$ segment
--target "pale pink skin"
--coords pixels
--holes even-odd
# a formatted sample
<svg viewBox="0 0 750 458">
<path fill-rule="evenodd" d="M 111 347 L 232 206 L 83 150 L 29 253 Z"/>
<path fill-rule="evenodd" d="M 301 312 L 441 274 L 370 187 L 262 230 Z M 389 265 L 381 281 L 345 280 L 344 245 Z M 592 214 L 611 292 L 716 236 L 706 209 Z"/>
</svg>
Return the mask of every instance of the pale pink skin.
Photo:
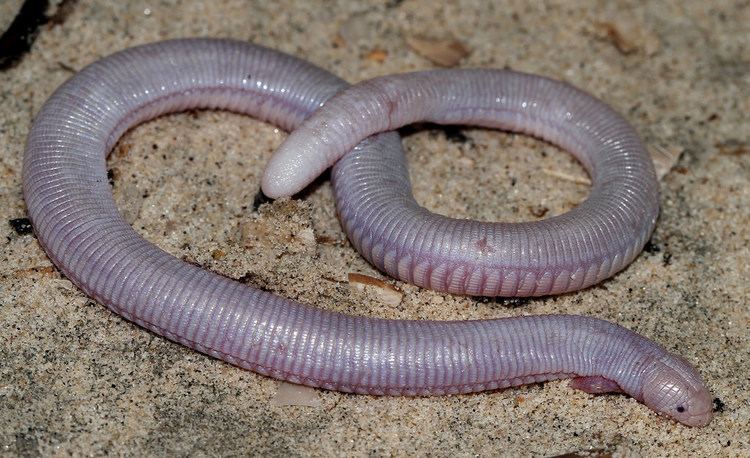
<svg viewBox="0 0 750 458">
<path fill-rule="evenodd" d="M 485 70 L 445 70 L 386 76 L 358 84 L 328 100 L 325 105 L 291 133 L 269 162 L 262 181 L 264 192 L 272 198 L 295 193 L 368 136 L 418 121 L 471 124 L 529 133 L 569 149 L 588 170 L 594 183 L 590 197 L 571 212 L 539 222 L 517 223 L 493 223 L 456 219 L 433 214 L 418 206 L 413 197 L 404 157 L 395 145 L 375 155 L 357 149 L 336 165 L 333 176 L 340 219 L 355 248 L 369 261 L 392 276 L 423 287 L 452 293 L 486 296 L 540 296 L 575 291 L 603 281 L 628 265 L 640 252 L 653 231 L 658 215 L 658 188 L 651 159 L 633 128 L 606 104 L 565 83 L 514 71 Z"/>
<path fill-rule="evenodd" d="M 173 40 L 130 49 L 93 63 L 61 87 L 40 110 L 29 134 L 23 166 L 24 197 L 39 241 L 58 268 L 83 291 L 122 316 L 168 338 L 241 367 L 295 383 L 357 393 L 399 395 L 436 395 L 486 390 L 567 377 L 574 378 L 574 386 L 589 392 L 620 391 L 687 425 L 702 426 L 711 421 L 711 397 L 695 368 L 651 341 L 613 323 L 589 317 L 562 315 L 456 322 L 382 320 L 328 312 L 270 294 L 204 270 L 173 257 L 137 235 L 117 212 L 106 176 L 106 156 L 121 134 L 132 126 L 165 113 L 194 108 L 217 108 L 250 114 L 291 131 L 331 96 L 348 86 L 343 81 L 299 59 L 248 44 L 224 40 Z M 428 213 L 413 203 L 397 134 L 388 133 L 366 141 L 336 164 L 333 174 L 338 207 L 350 239 L 380 267 L 421 283 L 463 293 L 536 294 L 563 284 L 563 291 L 583 287 L 619 270 L 636 255 L 652 230 L 658 207 L 653 170 L 634 152 L 635 179 L 646 191 L 608 189 L 609 163 L 581 149 L 578 154 L 595 179 L 592 195 L 577 211 L 578 225 L 566 225 L 562 219 L 544 226 L 496 226 L 510 237 L 524 236 L 556 248 L 554 225 L 561 225 L 571 237 L 545 257 L 530 244 L 508 253 L 501 264 L 479 257 L 472 250 L 473 228 Z M 553 139 L 540 120 L 531 132 L 573 148 L 589 144 L 572 133 Z M 492 232 L 480 236 L 483 253 L 503 251 Z M 587 229 L 604 204 L 615 216 L 596 227 L 596 235 Z M 497 74 L 533 86 L 539 77 L 505 72 Z M 389 239 L 383 238 L 391 219 L 401 222 Z M 527 130 L 522 113 L 516 123 L 497 126 Z M 556 83 L 546 80 L 551 96 L 560 95 Z M 419 245 L 406 262 L 402 250 Z M 512 286 L 504 286 L 514 268 L 517 273 Z M 471 280 L 476 269 L 482 269 L 481 281 Z M 502 279 L 491 279 L 495 268 L 503 272 Z M 617 241 L 616 247 L 601 247 L 606 240 Z M 549 285 L 541 272 L 552 271 Z M 459 254 L 465 247 L 474 259 Z M 628 231 L 612 224 L 626 223 Z M 569 281 L 558 280 L 564 271 Z M 428 263 L 426 276 L 420 263 Z"/>
</svg>

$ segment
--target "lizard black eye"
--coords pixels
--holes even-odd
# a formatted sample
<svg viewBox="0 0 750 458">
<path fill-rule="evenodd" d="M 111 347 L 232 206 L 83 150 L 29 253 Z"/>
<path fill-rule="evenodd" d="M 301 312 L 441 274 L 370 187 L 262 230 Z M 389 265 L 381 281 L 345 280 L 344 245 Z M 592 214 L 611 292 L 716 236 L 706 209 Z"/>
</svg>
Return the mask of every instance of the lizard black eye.
<svg viewBox="0 0 750 458">
<path fill-rule="evenodd" d="M 682 413 L 686 410 L 685 409 L 683 406 L 679 406 L 676 408 L 677 412 Z"/>
</svg>

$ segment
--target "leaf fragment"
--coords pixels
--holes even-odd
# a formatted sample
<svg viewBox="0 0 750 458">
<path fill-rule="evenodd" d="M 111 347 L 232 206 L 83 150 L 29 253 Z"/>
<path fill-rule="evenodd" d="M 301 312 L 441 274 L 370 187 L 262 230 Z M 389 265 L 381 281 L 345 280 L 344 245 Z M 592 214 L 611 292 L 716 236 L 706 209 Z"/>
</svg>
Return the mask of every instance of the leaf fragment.
<svg viewBox="0 0 750 458">
<path fill-rule="evenodd" d="M 362 291 L 370 291 L 376 295 L 381 301 L 389 305 L 394 306 L 399 305 L 403 297 L 403 293 L 396 287 L 384 281 L 367 275 L 356 273 L 349 273 L 348 278 L 349 284 L 355 289 Z"/>
<path fill-rule="evenodd" d="M 278 385 L 277 391 L 270 402 L 272 406 L 293 406 L 318 407 L 322 404 L 317 390 L 308 386 L 300 385 L 282 381 Z"/>
<path fill-rule="evenodd" d="M 410 48 L 423 57 L 438 65 L 446 67 L 452 67 L 458 64 L 462 59 L 470 54 L 470 49 L 464 45 L 461 41 L 451 37 L 447 38 L 435 39 L 413 36 L 408 36 L 406 42 Z"/>
</svg>

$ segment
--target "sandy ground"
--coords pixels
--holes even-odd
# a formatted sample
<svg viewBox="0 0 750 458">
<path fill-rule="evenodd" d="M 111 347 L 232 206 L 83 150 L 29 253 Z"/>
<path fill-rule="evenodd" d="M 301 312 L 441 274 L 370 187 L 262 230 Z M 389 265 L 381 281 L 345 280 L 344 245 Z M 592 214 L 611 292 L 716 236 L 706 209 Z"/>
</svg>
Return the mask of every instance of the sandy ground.
<svg viewBox="0 0 750 458">
<path fill-rule="evenodd" d="M 438 7 L 429 1 L 391 1 L 371 6 L 360 2 L 195 2 L 168 0 L 101 2 L 80 0 L 61 24 L 44 26 L 30 53 L 15 67 L 0 74 L 0 213 L 2 237 L 0 284 L 0 453 L 9 455 L 66 454 L 201 455 L 236 454 L 301 455 L 480 455 L 553 456 L 567 453 L 611 455 L 750 456 L 750 351 L 748 297 L 750 222 L 750 8 L 747 2 L 570 2 L 527 5 L 521 1 L 491 7 L 478 0 L 452 1 Z M 254 285 L 325 308 L 381 317 L 461 319 L 562 312 L 594 315 L 620 323 L 684 356 L 699 368 L 716 398 L 717 416 L 707 428 L 693 429 L 678 425 L 624 396 L 591 397 L 559 381 L 490 393 L 421 399 L 367 397 L 317 390 L 318 407 L 273 405 L 278 383 L 179 346 L 127 322 L 82 294 L 52 266 L 33 236 L 8 222 L 25 216 L 20 180 L 23 146 L 33 116 L 54 89 L 87 63 L 126 47 L 167 38 L 192 36 L 231 37 L 267 45 L 305 58 L 353 82 L 377 75 L 436 66 L 405 43 L 409 37 L 456 38 L 471 52 L 457 64 L 463 67 L 508 67 L 566 80 L 606 100 L 634 124 L 650 148 L 677 158 L 662 182 L 662 215 L 650 245 L 628 269 L 602 284 L 574 294 L 528 301 L 480 300 L 437 293 L 389 280 L 405 293 L 397 304 L 347 285 L 348 272 L 383 278 L 350 247 L 337 222 L 328 181 L 321 181 L 302 199 L 252 210 L 263 164 L 286 134 L 249 118 L 220 112 L 192 112 L 154 120 L 126 134 L 110 158 L 115 195 L 125 216 L 143 236 L 177 256 Z M 563 151 L 527 137 L 477 129 L 448 130 L 412 130 L 404 138 L 419 201 L 442 214 L 491 220 L 530 220 L 562 213 L 586 198 L 588 186 L 549 171 L 585 178 L 585 171 Z M 290 249 L 283 240 L 248 241 L 258 225 L 272 227 L 291 222 L 314 233 L 317 242 L 305 249 Z"/>
</svg>

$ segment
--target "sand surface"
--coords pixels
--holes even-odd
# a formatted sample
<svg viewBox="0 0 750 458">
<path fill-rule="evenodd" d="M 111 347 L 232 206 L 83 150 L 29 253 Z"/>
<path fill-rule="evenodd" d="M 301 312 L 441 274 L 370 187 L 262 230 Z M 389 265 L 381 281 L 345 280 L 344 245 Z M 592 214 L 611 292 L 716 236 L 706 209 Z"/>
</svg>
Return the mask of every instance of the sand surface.
<svg viewBox="0 0 750 458">
<path fill-rule="evenodd" d="M 391 1 L 370 5 L 360 2 L 133 1 L 107 2 L 79 0 L 62 23 L 44 26 L 32 49 L 15 67 L 0 73 L 0 231 L 0 455 L 60 454 L 195 455 L 458 455 L 552 456 L 569 453 L 623 456 L 750 456 L 750 313 L 748 309 L 750 266 L 750 6 L 745 2 L 549 2 L 531 5 L 521 1 L 490 7 L 480 1 Z M 459 40 L 470 53 L 457 64 L 462 67 L 508 67 L 568 81 L 607 101 L 633 123 L 653 152 L 675 159 L 661 182 L 662 215 L 650 245 L 629 268 L 602 284 L 574 294 L 528 301 L 480 300 L 437 293 L 385 278 L 350 247 L 336 219 L 329 182 L 321 180 L 304 198 L 252 209 L 263 165 L 286 133 L 247 117 L 220 112 L 193 112 L 160 118 L 126 133 L 110 157 L 115 196 L 122 212 L 140 234 L 176 256 L 289 297 L 332 310 L 391 318 L 471 319 L 546 313 L 579 313 L 615 321 L 654 340 L 697 365 L 717 400 L 716 418 L 707 428 L 691 429 L 662 418 L 627 396 L 591 396 L 573 390 L 563 381 L 479 394 L 419 399 L 367 397 L 315 390 L 311 406 L 280 406 L 273 402 L 280 383 L 184 348 L 133 325 L 86 297 L 54 268 L 32 235 L 17 231 L 8 221 L 25 217 L 20 174 L 24 142 L 34 115 L 49 95 L 75 71 L 98 58 L 127 47 L 160 39 L 195 36 L 228 37 L 255 42 L 303 57 L 352 82 L 383 74 L 436 67 L 406 43 L 412 37 Z M 586 197 L 585 171 L 562 150 L 524 136 L 469 128 L 412 130 L 404 138 L 418 200 L 432 210 L 453 216 L 512 221 L 534 220 L 567 211 Z M 403 291 L 401 301 L 349 287 L 349 272 L 385 279 Z M 314 236 L 312 243 L 288 243 L 288 235 L 273 235 L 275 226 Z M 20 3 L 0 8 L 5 15 Z"/>
</svg>

